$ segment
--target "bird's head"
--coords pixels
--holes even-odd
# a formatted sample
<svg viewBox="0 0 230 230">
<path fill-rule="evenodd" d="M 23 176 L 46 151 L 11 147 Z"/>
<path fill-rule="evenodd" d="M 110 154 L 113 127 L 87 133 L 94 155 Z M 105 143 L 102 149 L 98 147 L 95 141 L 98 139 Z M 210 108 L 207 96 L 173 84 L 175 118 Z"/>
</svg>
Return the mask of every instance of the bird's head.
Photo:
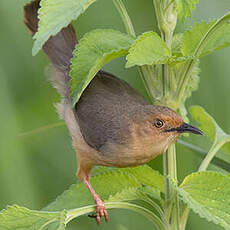
<svg viewBox="0 0 230 230">
<path fill-rule="evenodd" d="M 142 111 L 141 115 L 138 120 L 139 120 L 136 131 L 139 137 L 141 136 L 140 140 L 146 145 L 150 145 L 155 146 L 156 150 L 154 151 L 161 153 L 166 150 L 167 147 L 173 142 L 183 133 L 190 133 L 202 135 L 202 131 L 197 128 L 190 125 L 184 122 L 182 118 L 174 111 L 168 107 L 147 105 Z"/>
</svg>

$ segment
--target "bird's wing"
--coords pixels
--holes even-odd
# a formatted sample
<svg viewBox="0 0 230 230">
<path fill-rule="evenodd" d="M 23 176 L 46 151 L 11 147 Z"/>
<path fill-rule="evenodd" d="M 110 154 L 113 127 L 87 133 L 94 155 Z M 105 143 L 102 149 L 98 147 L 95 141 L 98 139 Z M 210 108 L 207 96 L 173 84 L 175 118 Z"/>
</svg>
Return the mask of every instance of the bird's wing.
<svg viewBox="0 0 230 230">
<path fill-rule="evenodd" d="M 91 82 L 85 90 L 76 106 L 76 113 L 78 118 L 78 122 L 83 136 L 87 144 L 99 151 L 107 141 L 120 142 L 122 141 L 121 134 L 124 130 L 128 124 L 130 111 L 135 107 L 143 105 L 149 104 L 139 92 L 132 88 L 129 84 L 122 80 L 106 72 L 100 71 Z"/>
</svg>

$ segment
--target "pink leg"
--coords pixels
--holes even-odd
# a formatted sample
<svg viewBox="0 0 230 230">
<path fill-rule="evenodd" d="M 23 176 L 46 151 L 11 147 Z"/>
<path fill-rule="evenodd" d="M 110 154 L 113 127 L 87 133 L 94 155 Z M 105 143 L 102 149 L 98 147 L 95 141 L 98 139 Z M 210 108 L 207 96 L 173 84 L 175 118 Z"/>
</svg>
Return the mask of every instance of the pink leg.
<svg viewBox="0 0 230 230">
<path fill-rule="evenodd" d="M 104 203 L 96 193 L 89 181 L 89 180 L 85 178 L 84 180 L 83 178 L 83 183 L 86 185 L 93 197 L 95 201 L 96 205 L 96 218 L 97 224 L 100 224 L 101 218 L 103 215 L 105 218 L 106 222 L 108 222 L 109 218 L 108 219 L 108 214 L 105 207 Z"/>
</svg>

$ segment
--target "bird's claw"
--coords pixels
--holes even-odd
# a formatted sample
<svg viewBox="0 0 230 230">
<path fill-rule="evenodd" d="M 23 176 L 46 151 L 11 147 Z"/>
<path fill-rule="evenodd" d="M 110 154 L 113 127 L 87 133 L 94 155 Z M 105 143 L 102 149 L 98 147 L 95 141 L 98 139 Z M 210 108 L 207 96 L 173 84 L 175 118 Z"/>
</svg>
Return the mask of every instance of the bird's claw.
<svg viewBox="0 0 230 230">
<path fill-rule="evenodd" d="M 96 214 L 92 214 L 87 216 L 91 218 L 96 218 L 97 225 L 98 224 L 102 223 L 101 222 L 101 217 L 105 216 L 103 217 L 105 217 L 105 221 L 108 222 L 108 220 L 109 220 L 107 211 L 103 202 L 100 202 L 100 204 L 97 204 L 96 209 Z"/>
<path fill-rule="evenodd" d="M 99 205 L 97 205 L 96 210 L 96 220 L 97 224 L 100 224 L 101 220 L 101 217 L 105 216 L 104 217 L 106 222 L 108 222 L 109 218 L 108 219 L 108 214 L 106 209 L 104 203 L 103 203 Z"/>
</svg>

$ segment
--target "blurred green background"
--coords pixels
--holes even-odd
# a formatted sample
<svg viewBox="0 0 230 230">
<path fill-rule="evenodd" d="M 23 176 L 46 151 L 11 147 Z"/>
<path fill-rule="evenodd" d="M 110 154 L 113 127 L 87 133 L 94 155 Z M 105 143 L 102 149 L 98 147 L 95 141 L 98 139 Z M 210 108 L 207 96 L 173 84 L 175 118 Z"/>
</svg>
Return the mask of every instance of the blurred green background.
<svg viewBox="0 0 230 230">
<path fill-rule="evenodd" d="M 0 0 L 0 7 L 0 107 L 0 210 L 8 204 L 18 204 L 33 209 L 39 209 L 47 205 L 72 184 L 76 182 L 75 174 L 76 168 L 75 154 L 71 145 L 71 140 L 65 126 L 56 127 L 39 133 L 20 136 L 21 133 L 58 122 L 60 122 L 53 105 L 58 99 L 56 92 L 46 80 L 46 67 L 49 61 L 41 51 L 35 58 L 31 56 L 32 41 L 23 23 L 23 0 L 12 1 Z M 200 87 L 187 102 L 187 106 L 194 104 L 201 105 L 212 115 L 224 130 L 230 132 L 230 103 L 229 99 L 230 89 L 230 48 L 209 55 L 201 60 L 201 78 Z M 91 6 L 84 15 L 79 18 L 74 24 L 79 38 L 86 32 L 96 28 L 111 28 L 124 31 L 124 27 L 111 1 L 107 0 L 100 0 Z M 124 0 L 135 26 L 137 34 L 151 30 L 156 30 L 156 23 L 152 4 L 152 0 Z M 180 22 L 176 31 L 181 31 L 185 28 L 189 28 L 195 21 L 209 20 L 216 17 L 220 17 L 230 9 L 230 0 L 202 0 L 193 15 L 183 26 Z M 142 228 L 147 230 L 154 228 L 148 221 L 134 213 L 122 210 L 110 211 L 110 223 L 101 225 L 100 229 L 120 230 L 125 229 L 136 230 Z M 178 144 L 178 168 L 180 180 L 186 175 L 196 170 L 201 160 L 198 155 Z M 124 58 L 113 62 L 105 67 L 106 70 L 118 75 L 143 92 L 143 88 L 135 68 L 129 69 L 124 69 Z M 214 230 L 221 229 L 192 213 L 186 229 L 204 229 Z M 93 229 L 98 228 L 93 220 L 86 217 L 80 217 L 69 225 L 67 229 Z M 207 149 L 206 138 L 201 139 L 197 137 L 188 137 L 185 141 L 196 142 Z M 151 163 L 156 169 L 161 170 L 161 156 Z"/>
</svg>

